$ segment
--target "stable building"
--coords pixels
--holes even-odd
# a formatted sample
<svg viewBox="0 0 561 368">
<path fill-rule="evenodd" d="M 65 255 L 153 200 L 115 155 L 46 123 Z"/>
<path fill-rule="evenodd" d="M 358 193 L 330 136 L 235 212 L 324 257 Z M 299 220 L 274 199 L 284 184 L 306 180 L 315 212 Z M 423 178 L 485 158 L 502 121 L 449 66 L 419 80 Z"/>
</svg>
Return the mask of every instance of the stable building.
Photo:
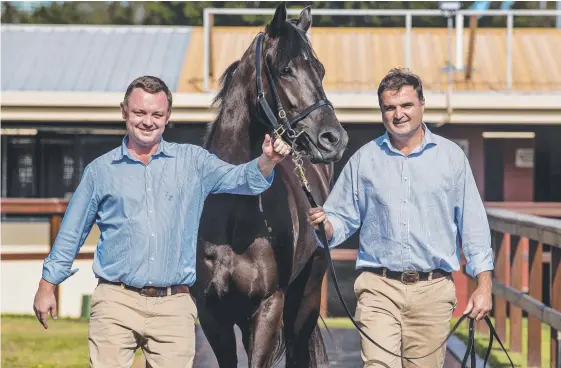
<svg viewBox="0 0 561 368">
<path fill-rule="evenodd" d="M 164 135 L 166 140 L 200 145 L 208 123 L 213 120 L 215 112 L 211 105 L 221 73 L 246 50 L 261 27 L 212 27 L 208 92 L 204 85 L 203 27 L 40 25 L 3 25 L 1 50 L 2 198 L 70 198 L 86 165 L 95 158 L 119 145 L 125 131 L 119 108 L 127 86 L 135 77 L 152 74 L 163 79 L 173 92 L 174 104 L 170 123 Z M 407 57 L 401 46 L 405 30 L 390 28 L 312 28 L 309 36 L 316 53 L 326 70 L 324 86 L 340 120 L 349 134 L 349 147 L 343 159 L 335 165 L 337 175 L 350 156 L 362 145 L 384 133 L 376 91 L 379 81 L 393 67 L 405 65 L 405 58 L 409 57 L 411 69 L 423 79 L 426 100 L 425 121 L 435 133 L 456 141 L 467 155 L 482 197 L 487 202 L 561 202 L 561 47 L 561 31 L 554 29 L 515 29 L 513 33 L 513 71 L 510 83 L 504 69 L 506 29 L 478 29 L 472 77 L 466 82 L 463 71 L 454 71 L 451 96 L 447 99 L 447 29 L 413 28 L 411 32 L 411 53 Z M 40 275 L 41 261 L 49 246 L 49 228 L 41 215 L 19 216 L 2 214 L 2 272 L 16 272 L 25 263 L 29 268 L 16 290 L 2 281 L 2 289 L 19 296 L 17 304 L 7 308 L 8 313 L 30 308 L 33 296 L 20 290 L 34 288 Z M 76 264 L 83 270 L 71 278 L 64 287 L 72 291 L 61 306 L 63 315 L 80 314 L 79 298 L 69 296 L 95 286 L 91 270 L 91 258 L 85 257 Z M 95 226 L 81 251 L 92 255 L 99 233 Z M 339 248 L 356 248 L 357 240 L 354 236 Z M 25 261 L 23 254 L 38 254 Z M 463 43 L 467 55 L 468 33 Z"/>
</svg>

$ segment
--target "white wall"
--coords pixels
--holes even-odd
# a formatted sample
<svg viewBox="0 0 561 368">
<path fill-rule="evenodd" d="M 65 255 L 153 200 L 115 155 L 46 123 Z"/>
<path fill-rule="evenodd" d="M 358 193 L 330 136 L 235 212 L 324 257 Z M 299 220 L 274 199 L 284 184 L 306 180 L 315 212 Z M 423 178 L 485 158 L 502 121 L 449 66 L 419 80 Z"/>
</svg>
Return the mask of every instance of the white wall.
<svg viewBox="0 0 561 368">
<path fill-rule="evenodd" d="M 43 260 L 17 261 L 10 261 L 2 260 L 0 273 L 1 277 L 1 313 L 20 313 L 33 314 L 33 303 L 38 284 L 41 277 L 42 265 Z M 97 284 L 97 281 L 92 270 L 92 266 L 93 260 L 76 260 L 73 265 L 73 268 L 79 268 L 79 271 L 62 283 L 59 287 L 59 315 L 62 317 L 79 317 L 81 313 L 81 309 L 82 295 L 87 294 L 91 295 Z"/>
</svg>

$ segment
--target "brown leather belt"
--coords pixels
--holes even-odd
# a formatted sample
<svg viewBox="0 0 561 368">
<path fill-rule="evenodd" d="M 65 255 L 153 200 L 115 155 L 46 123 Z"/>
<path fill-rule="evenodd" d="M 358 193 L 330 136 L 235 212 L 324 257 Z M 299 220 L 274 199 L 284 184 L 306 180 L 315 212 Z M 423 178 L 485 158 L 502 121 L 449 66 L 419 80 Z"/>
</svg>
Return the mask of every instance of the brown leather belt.
<svg viewBox="0 0 561 368">
<path fill-rule="evenodd" d="M 428 272 L 420 272 L 411 270 L 407 270 L 403 272 L 396 271 L 392 271 L 386 268 L 378 268 L 364 267 L 359 270 L 359 272 L 371 272 L 386 278 L 392 279 L 400 281 L 405 284 L 415 284 L 420 281 L 424 281 L 436 279 L 444 277 L 449 277 L 452 273 L 439 269 Z"/>
<path fill-rule="evenodd" d="M 174 285 L 167 287 L 147 287 L 139 288 L 127 285 L 123 283 L 119 282 L 114 282 L 99 278 L 99 283 L 102 283 L 120 286 L 124 288 L 138 293 L 143 296 L 152 297 L 160 297 L 173 295 L 181 293 L 189 293 L 190 291 L 188 285 Z"/>
</svg>

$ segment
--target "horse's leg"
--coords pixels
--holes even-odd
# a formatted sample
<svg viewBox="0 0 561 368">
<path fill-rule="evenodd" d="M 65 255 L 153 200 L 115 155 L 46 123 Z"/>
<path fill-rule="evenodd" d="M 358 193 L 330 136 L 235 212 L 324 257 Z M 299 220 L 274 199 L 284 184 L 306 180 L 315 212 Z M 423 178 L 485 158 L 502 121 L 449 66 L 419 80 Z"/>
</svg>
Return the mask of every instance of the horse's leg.
<svg viewBox="0 0 561 368">
<path fill-rule="evenodd" d="M 313 255 L 297 277 L 292 282 L 287 292 L 284 313 L 284 321 L 285 339 L 287 347 L 286 367 L 328 367 L 328 359 L 326 351 L 318 324 L 322 282 L 327 263 L 320 248 Z"/>
<path fill-rule="evenodd" d="M 279 289 L 263 301 L 252 317 L 249 328 L 244 329 L 243 333 L 247 335 L 243 338 L 247 340 L 248 352 L 248 360 L 250 368 L 260 368 L 271 367 L 274 362 L 282 355 L 282 349 L 277 348 L 284 346 L 280 338 L 284 300 L 284 295 Z"/>
<path fill-rule="evenodd" d="M 220 321 L 213 316 L 212 311 L 205 308 L 199 308 L 199 321 L 208 341 L 212 348 L 217 359 L 218 363 L 221 368 L 226 368 L 230 367 L 237 368 L 237 350 L 235 334 L 233 324 L 229 321 Z"/>
</svg>

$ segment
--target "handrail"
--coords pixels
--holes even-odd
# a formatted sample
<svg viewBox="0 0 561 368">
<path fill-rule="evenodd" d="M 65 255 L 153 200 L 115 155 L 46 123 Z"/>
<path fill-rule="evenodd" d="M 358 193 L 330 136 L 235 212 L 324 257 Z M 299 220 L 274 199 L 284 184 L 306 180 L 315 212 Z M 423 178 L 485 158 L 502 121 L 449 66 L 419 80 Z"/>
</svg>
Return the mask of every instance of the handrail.
<svg viewBox="0 0 561 368">
<path fill-rule="evenodd" d="M 499 232 L 535 240 L 541 243 L 546 243 L 551 246 L 561 249 L 561 220 L 551 219 L 528 214 L 518 213 L 510 210 L 497 208 L 487 208 L 487 213 L 490 226 L 493 230 Z"/>
<path fill-rule="evenodd" d="M 43 215 L 64 214 L 68 206 L 69 200 L 58 198 L 1 198 L 1 214 L 26 215 Z"/>
<path fill-rule="evenodd" d="M 501 208 L 486 207 L 492 238 L 492 245 L 495 256 L 495 267 L 493 273 L 493 287 L 492 292 L 495 298 L 493 311 L 497 331 L 502 340 L 506 339 L 507 314 L 510 327 L 509 349 L 513 352 L 522 352 L 522 328 L 523 312 L 528 313 L 527 358 L 528 366 L 541 366 L 541 353 L 542 349 L 541 328 L 542 323 L 551 327 L 551 336 L 549 343 L 551 350 L 551 367 L 561 367 L 561 303 L 561 220 L 546 218 Z M 468 295 L 476 288 L 474 279 L 468 279 Z M 544 304 L 544 283 L 547 287 L 546 291 L 550 296 L 550 305 Z M 549 275 L 544 273 L 544 264 L 547 258 L 550 269 Z M 481 324 L 476 328 L 481 332 L 485 332 L 486 328 Z M 549 252 L 545 251 L 544 246 L 549 246 Z"/>
</svg>

